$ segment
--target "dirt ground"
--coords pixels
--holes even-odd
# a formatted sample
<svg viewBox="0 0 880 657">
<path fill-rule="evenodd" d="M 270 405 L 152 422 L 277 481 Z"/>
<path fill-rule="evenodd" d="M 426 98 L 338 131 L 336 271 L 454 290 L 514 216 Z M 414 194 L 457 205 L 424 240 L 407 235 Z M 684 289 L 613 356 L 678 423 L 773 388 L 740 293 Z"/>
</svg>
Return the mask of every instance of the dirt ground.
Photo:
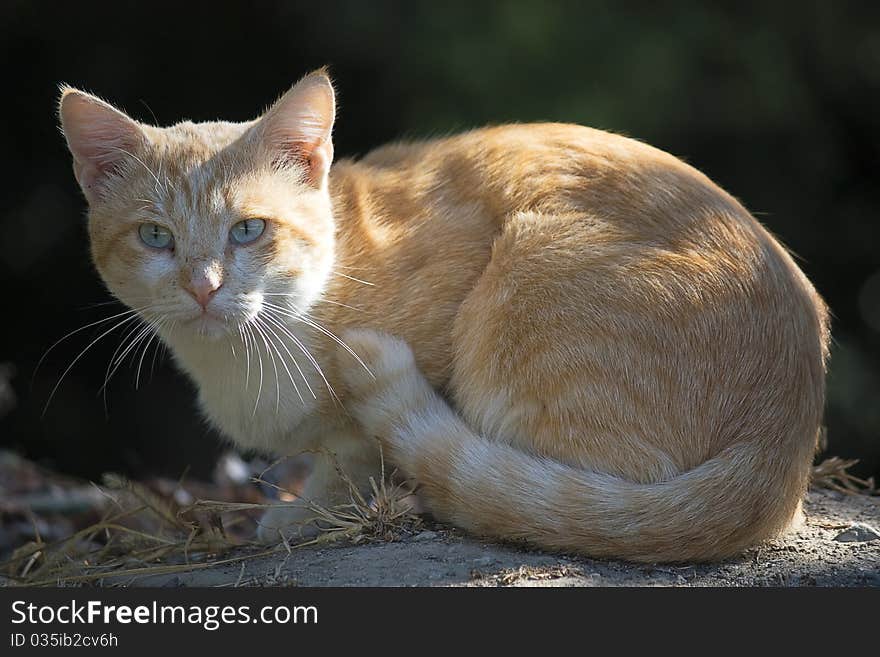
<svg viewBox="0 0 880 657">
<path fill-rule="evenodd" d="M 549 554 L 475 540 L 450 529 L 433 526 L 414 535 L 390 542 L 298 548 L 287 554 L 187 572 L 130 579 L 104 580 L 103 584 L 163 587 L 194 586 L 541 586 L 566 587 L 603 586 L 880 586 L 880 504 L 878 498 L 822 491 L 811 491 L 806 504 L 807 522 L 796 532 L 751 550 L 736 559 L 711 565 L 644 565 Z"/>
</svg>

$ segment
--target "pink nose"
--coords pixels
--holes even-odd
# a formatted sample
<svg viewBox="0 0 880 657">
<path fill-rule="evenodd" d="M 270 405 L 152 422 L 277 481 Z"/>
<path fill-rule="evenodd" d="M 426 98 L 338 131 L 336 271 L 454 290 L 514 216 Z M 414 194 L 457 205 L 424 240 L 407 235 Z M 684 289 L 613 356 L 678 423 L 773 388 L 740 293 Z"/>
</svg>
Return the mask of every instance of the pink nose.
<svg viewBox="0 0 880 657">
<path fill-rule="evenodd" d="M 207 277 L 202 277 L 191 281 L 185 288 L 188 293 L 194 298 L 204 311 L 214 295 L 222 286 L 222 282 L 216 282 Z"/>
</svg>

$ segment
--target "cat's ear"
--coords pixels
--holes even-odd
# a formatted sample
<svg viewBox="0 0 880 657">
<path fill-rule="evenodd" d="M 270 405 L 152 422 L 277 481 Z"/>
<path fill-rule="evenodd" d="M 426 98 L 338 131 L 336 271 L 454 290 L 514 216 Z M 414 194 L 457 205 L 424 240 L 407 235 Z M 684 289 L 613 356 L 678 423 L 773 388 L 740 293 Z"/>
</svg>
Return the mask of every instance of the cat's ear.
<svg viewBox="0 0 880 657">
<path fill-rule="evenodd" d="M 258 123 L 260 139 L 275 163 L 282 165 L 306 166 L 308 183 L 320 189 L 326 188 L 329 169 L 333 159 L 332 129 L 335 117 L 335 94 L 327 73 L 322 69 L 305 76 L 278 100 L 266 113 Z"/>
<path fill-rule="evenodd" d="M 120 111 L 93 95 L 68 87 L 63 87 L 59 106 L 59 114 L 62 130 L 73 158 L 75 176 L 90 204 L 95 204 L 104 198 L 108 188 L 108 184 L 126 161 L 143 149 L 147 139 L 143 131 L 136 122 Z"/>
</svg>

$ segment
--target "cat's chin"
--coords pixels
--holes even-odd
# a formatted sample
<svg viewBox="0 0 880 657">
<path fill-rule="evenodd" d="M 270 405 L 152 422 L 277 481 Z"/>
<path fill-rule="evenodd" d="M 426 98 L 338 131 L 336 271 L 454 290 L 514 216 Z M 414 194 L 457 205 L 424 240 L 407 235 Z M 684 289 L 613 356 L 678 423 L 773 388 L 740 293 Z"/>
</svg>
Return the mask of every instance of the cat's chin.
<svg viewBox="0 0 880 657">
<path fill-rule="evenodd" d="M 228 335 L 230 331 L 230 325 L 225 321 L 208 314 L 203 314 L 194 318 L 187 323 L 188 328 L 201 338 L 218 339 Z"/>
</svg>

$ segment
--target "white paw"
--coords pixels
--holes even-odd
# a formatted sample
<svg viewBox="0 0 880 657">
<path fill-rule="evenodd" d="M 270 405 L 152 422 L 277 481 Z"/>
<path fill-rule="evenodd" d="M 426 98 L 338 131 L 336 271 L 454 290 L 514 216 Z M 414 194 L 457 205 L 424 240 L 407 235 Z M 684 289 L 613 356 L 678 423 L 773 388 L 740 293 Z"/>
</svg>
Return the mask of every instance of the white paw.
<svg viewBox="0 0 880 657">
<path fill-rule="evenodd" d="M 295 541 L 312 538 L 319 533 L 319 529 L 314 522 L 315 513 L 304 506 L 296 506 L 281 505 L 271 507 L 265 511 L 258 524 L 257 538 L 261 543 L 268 544 L 280 543 L 285 539 Z"/>
<path fill-rule="evenodd" d="M 354 358 L 346 349 L 340 348 L 337 352 L 337 358 L 342 376 L 351 391 L 356 394 L 369 390 L 379 381 L 390 376 L 417 370 L 413 354 L 409 346 L 404 340 L 370 329 L 352 329 L 343 332 L 342 339 L 359 358 Z"/>
<path fill-rule="evenodd" d="M 360 363 L 342 349 L 337 352 L 339 368 L 346 385 L 346 407 L 368 435 L 387 438 L 392 428 L 404 421 L 409 414 L 423 406 L 428 397 L 434 393 L 418 369 L 412 351 L 405 341 L 379 332 L 367 329 L 348 330 L 342 335 L 343 339 L 360 358 Z"/>
</svg>

